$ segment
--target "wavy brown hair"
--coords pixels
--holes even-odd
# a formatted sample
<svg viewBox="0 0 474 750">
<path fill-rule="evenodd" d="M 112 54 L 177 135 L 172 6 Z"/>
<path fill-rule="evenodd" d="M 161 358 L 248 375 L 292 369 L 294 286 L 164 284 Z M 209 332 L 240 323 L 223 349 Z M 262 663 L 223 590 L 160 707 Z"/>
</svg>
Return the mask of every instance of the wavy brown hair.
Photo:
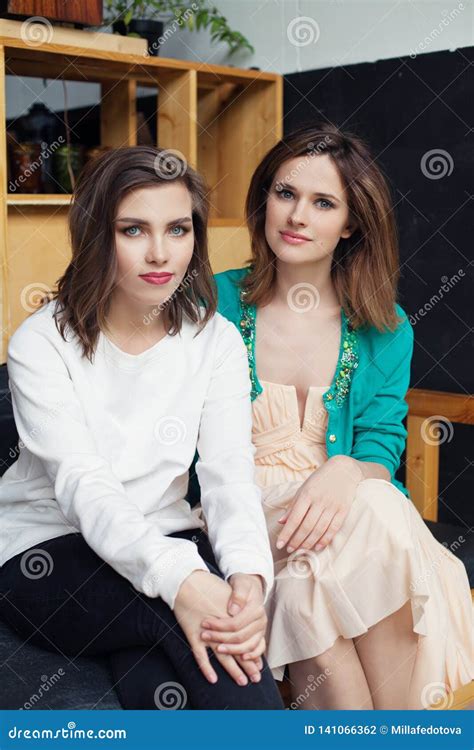
<svg viewBox="0 0 474 750">
<path fill-rule="evenodd" d="M 79 339 L 85 356 L 92 361 L 100 330 L 105 327 L 111 297 L 115 284 L 117 262 L 116 258 L 114 221 L 119 203 L 127 193 L 135 189 L 169 184 L 175 180 L 185 184 L 192 198 L 192 217 L 195 240 L 193 254 L 185 276 L 194 279 L 179 294 L 175 294 L 165 303 L 161 312 L 167 333 L 174 335 L 180 331 L 184 315 L 199 325 L 198 333 L 214 314 L 217 306 L 216 292 L 208 256 L 207 227 L 209 208 L 206 185 L 201 176 L 191 168 L 176 153 L 146 145 L 114 149 L 88 163 L 80 174 L 74 193 L 68 219 L 72 258 L 63 276 L 59 279 L 53 299 L 57 300 L 55 315 L 56 325 L 64 339 L 70 330 Z"/>
<path fill-rule="evenodd" d="M 373 325 L 379 330 L 394 330 L 400 321 L 395 308 L 399 270 L 399 255 L 397 235 L 390 192 L 387 182 L 364 141 L 355 135 L 341 131 L 333 125 L 322 124 L 302 127 L 283 138 L 266 154 L 253 174 L 246 201 L 246 213 L 251 242 L 251 269 L 242 283 L 249 304 L 266 305 L 272 297 L 276 275 L 275 256 L 268 244 L 265 235 L 266 201 L 277 171 L 283 163 L 295 157 L 308 157 L 320 154 L 328 154 L 338 170 L 345 188 L 351 223 L 355 228 L 350 238 L 341 238 L 334 251 L 331 276 L 339 301 L 353 328 Z"/>
</svg>

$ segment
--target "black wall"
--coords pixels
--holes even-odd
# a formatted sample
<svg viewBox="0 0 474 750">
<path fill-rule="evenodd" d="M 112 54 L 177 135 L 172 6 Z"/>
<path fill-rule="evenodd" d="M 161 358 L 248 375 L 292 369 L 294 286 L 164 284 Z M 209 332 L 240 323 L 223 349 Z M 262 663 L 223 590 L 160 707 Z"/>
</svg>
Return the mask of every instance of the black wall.
<svg viewBox="0 0 474 750">
<path fill-rule="evenodd" d="M 474 393 L 473 286 L 472 282 L 474 139 L 473 120 L 474 82 L 472 71 L 474 47 L 449 51 L 328 69 L 320 69 L 285 76 L 284 123 L 285 134 L 297 127 L 323 119 L 364 137 L 369 143 L 392 188 L 400 240 L 401 274 L 399 301 L 411 319 L 415 335 L 415 348 L 412 366 L 411 386 L 459 393 Z M 454 425 L 453 438 L 440 447 L 440 520 L 474 525 L 473 426 Z M 423 156 L 434 149 L 447 152 L 437 161 L 425 156 L 426 166 L 422 168 Z M 424 317 L 418 311 L 427 304 Z"/>
</svg>

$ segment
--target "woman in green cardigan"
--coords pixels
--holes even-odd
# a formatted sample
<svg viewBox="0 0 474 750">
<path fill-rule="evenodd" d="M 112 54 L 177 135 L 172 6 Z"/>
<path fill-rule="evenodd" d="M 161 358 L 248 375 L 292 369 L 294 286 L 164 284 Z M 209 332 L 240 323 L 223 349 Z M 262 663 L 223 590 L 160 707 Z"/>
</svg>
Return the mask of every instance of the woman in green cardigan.
<svg viewBox="0 0 474 750">
<path fill-rule="evenodd" d="M 287 664 L 295 709 L 422 709 L 471 680 L 470 643 L 472 622 L 470 592 L 465 568 L 453 554 L 435 540 L 411 502 L 406 489 L 394 478 L 406 440 L 404 421 L 414 334 L 403 310 L 395 303 L 399 266 L 395 223 L 387 183 L 362 140 L 326 125 L 300 129 L 276 145 L 263 159 L 252 178 L 246 207 L 252 252 L 250 266 L 216 275 L 219 312 L 235 323 L 247 346 L 252 393 L 256 478 L 260 488 L 275 564 L 275 587 L 268 605 L 267 659 L 276 679 L 282 679 Z M 233 654 L 252 647 L 235 641 L 230 627 L 238 622 L 210 618 L 203 637 Z M 245 625 L 245 605 L 237 618 Z"/>
</svg>

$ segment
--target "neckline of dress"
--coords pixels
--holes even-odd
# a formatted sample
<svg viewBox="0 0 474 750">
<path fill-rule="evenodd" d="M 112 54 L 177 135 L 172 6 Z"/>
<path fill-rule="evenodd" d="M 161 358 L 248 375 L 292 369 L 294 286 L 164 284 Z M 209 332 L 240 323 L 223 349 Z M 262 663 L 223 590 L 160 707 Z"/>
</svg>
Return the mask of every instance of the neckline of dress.
<svg viewBox="0 0 474 750">
<path fill-rule="evenodd" d="M 300 432 L 302 433 L 305 425 L 308 419 L 308 413 L 310 392 L 316 390 L 323 391 L 323 393 L 328 390 L 328 386 L 309 386 L 305 399 L 303 411 L 303 417 L 302 421 L 300 420 L 298 404 L 297 389 L 294 384 L 289 384 L 275 383 L 271 381 L 263 380 L 259 379 L 259 381 L 262 385 L 279 387 L 285 389 L 290 389 L 294 395 L 295 406 Z"/>
</svg>

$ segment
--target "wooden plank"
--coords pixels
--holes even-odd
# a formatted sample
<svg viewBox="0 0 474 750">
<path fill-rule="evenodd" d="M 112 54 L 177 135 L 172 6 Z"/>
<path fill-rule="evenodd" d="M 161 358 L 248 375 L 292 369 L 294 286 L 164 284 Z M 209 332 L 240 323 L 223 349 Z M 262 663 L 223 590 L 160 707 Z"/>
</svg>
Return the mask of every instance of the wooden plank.
<svg viewBox="0 0 474 750">
<path fill-rule="evenodd" d="M 218 165 L 219 182 L 217 202 L 220 216 L 236 215 L 243 218 L 245 199 L 252 175 L 257 165 L 270 148 L 278 141 L 281 134 L 278 103 L 273 83 L 265 83 L 261 81 L 252 81 L 245 86 L 234 91 L 224 109 L 219 114 Z"/>
<path fill-rule="evenodd" d="M 198 91 L 198 117 L 197 130 L 198 152 L 198 169 L 203 175 L 209 187 L 210 215 L 212 221 L 219 216 L 219 209 L 216 191 L 219 179 L 218 149 L 219 127 L 218 115 L 222 105 L 221 103 L 225 96 L 226 86 L 215 87 L 211 89 Z"/>
<path fill-rule="evenodd" d="M 407 428 L 408 432 L 406 454 L 406 486 L 417 509 L 425 520 L 438 521 L 438 485 L 439 463 L 439 444 L 435 441 L 427 440 L 427 426 L 426 419 L 422 416 L 414 416 L 409 413 L 407 420 Z"/>
<path fill-rule="evenodd" d="M 136 82 L 125 78 L 124 80 L 102 83 L 102 87 L 100 107 L 101 131 L 101 145 L 116 148 L 127 146 L 133 146 L 137 144 Z"/>
<path fill-rule="evenodd" d="M 30 206 L 26 211 L 21 206 L 11 206 L 8 212 L 8 294 L 10 305 L 10 332 L 13 333 L 23 320 L 35 309 L 35 305 L 42 293 L 46 293 L 54 288 L 57 281 L 66 268 L 71 256 L 67 223 L 67 206 L 57 208 L 52 211 L 51 207 Z"/>
<path fill-rule="evenodd" d="M 212 226 L 209 230 L 209 254 L 211 266 L 213 273 L 217 273 L 234 268 L 240 268 L 244 266 L 250 256 L 250 241 L 248 231 L 244 224 L 233 226 Z"/>
<path fill-rule="evenodd" d="M 67 205 L 71 202 L 72 196 L 69 194 L 39 194 L 7 194 L 7 205 L 12 206 L 17 205 L 27 207 L 25 206 L 44 205 Z"/>
<path fill-rule="evenodd" d="M 138 67 L 147 68 L 152 76 L 159 73 L 194 70 L 198 73 L 198 85 L 203 85 L 207 82 L 219 85 L 223 82 L 246 83 L 256 80 L 263 82 L 276 82 L 282 78 L 279 74 L 218 65 L 212 65 L 204 63 L 170 58 L 137 55 L 97 49 L 92 53 L 90 49 L 68 44 L 45 43 L 39 48 L 35 48 L 20 40 L 0 36 L 0 44 L 5 45 L 7 56 L 12 59 L 33 59 L 40 62 L 57 64 L 59 71 L 64 65 L 64 57 L 73 59 L 76 65 L 80 67 L 82 63 L 92 65 L 102 61 L 111 65 L 121 66 L 122 69 Z"/>
<path fill-rule="evenodd" d="M 407 398 L 410 413 L 422 417 L 430 417 L 436 414 L 441 416 L 453 423 L 474 424 L 474 396 L 467 394 L 458 394 L 420 389 L 408 389 Z"/>
<path fill-rule="evenodd" d="M 56 25 L 52 27 L 52 40 L 57 44 L 71 45 L 93 50 L 107 50 L 127 54 L 144 55 L 147 51 L 147 43 L 146 39 L 117 34 L 94 31 L 87 32 L 77 29 L 62 27 Z M 10 38 L 25 39 L 25 31 L 24 22 L 8 19 L 0 19 L 0 36 Z M 33 36 L 34 29 L 30 32 Z"/>
<path fill-rule="evenodd" d="M 158 146 L 162 148 L 179 151 L 184 157 L 191 167 L 196 168 L 197 164 L 197 79 L 195 70 L 190 70 L 172 75 L 159 82 L 158 105 Z"/>
<path fill-rule="evenodd" d="M 81 0 L 69 0 L 65 3 L 64 0 L 31 0 L 8 0 L 6 9 L 8 13 L 24 16 L 43 16 L 55 20 L 93 25 L 101 25 L 103 18 L 103 9 L 101 0 L 88 0 L 88 2 L 81 2 Z"/>
</svg>

